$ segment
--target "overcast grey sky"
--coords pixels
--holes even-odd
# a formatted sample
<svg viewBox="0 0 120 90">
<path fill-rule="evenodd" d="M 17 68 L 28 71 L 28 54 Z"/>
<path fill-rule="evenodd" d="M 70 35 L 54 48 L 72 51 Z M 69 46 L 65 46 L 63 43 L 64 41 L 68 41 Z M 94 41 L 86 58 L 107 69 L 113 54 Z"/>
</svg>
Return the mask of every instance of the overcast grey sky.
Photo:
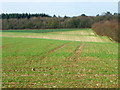
<svg viewBox="0 0 120 90">
<path fill-rule="evenodd" d="M 109 11 L 113 13 L 118 12 L 118 3 L 116 2 L 3 2 L 2 5 L 2 13 L 45 13 L 50 15 L 54 15 L 54 14 L 58 16 L 58 15 L 63 16 L 67 15 L 68 16 L 77 16 L 83 14 L 83 13 L 90 16 L 94 16 L 98 14 L 103 14 L 101 13 Z"/>
</svg>

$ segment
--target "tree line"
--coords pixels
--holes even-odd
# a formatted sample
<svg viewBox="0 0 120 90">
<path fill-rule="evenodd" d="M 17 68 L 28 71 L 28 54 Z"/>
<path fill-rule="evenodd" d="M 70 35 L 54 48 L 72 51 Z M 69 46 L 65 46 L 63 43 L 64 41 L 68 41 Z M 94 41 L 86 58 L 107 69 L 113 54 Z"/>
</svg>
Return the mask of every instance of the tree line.
<svg viewBox="0 0 120 90">
<path fill-rule="evenodd" d="M 6 14 L 4 13 L 0 15 L 0 16 L 2 19 L 2 27 L 3 31 L 5 29 L 9 30 L 7 29 L 54 29 L 59 28 L 57 29 L 66 28 L 91 28 L 94 23 L 104 21 L 109 21 L 117 19 L 118 15 L 117 13 L 111 14 L 113 13 L 107 12 L 102 15 L 99 15 L 99 14 L 95 16 L 88 16 L 84 14 L 83 14 L 79 16 L 75 16 L 71 17 L 65 16 L 64 17 L 58 16 L 55 15 L 51 16 L 47 14 L 42 13 L 40 14 L 31 14 L 26 13 L 18 14 L 19 13 Z"/>
<path fill-rule="evenodd" d="M 2 30 L 6 30 L 13 29 L 17 30 L 18 29 L 54 29 L 71 28 L 91 28 L 99 35 L 103 36 L 107 36 L 114 40 L 118 42 L 120 42 L 120 32 L 119 28 L 120 24 L 120 14 L 116 13 L 113 14 L 109 12 L 105 12 L 107 13 L 100 15 L 99 14 L 95 16 L 88 16 L 84 14 L 82 14 L 79 16 L 70 17 L 66 16 L 63 17 L 54 15 L 52 16 L 43 13 L 39 14 L 22 13 L 22 14 L 15 13 L 9 14 L 4 14 L 4 13 L 0 15 L 0 19 L 2 19 Z"/>
<path fill-rule="evenodd" d="M 2 15 L 2 19 L 7 19 L 16 18 L 17 19 L 28 18 L 28 19 L 32 17 L 52 17 L 50 15 L 43 13 L 39 14 L 35 14 L 25 13 L 20 14 L 18 13 L 7 14 L 6 12 L 6 14 L 2 13 L 1 17 Z"/>
</svg>

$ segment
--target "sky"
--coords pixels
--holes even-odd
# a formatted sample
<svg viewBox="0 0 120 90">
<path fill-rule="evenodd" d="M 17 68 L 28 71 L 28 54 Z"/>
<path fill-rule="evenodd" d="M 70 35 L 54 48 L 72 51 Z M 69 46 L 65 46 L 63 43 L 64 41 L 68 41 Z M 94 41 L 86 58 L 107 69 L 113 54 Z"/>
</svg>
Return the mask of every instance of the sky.
<svg viewBox="0 0 120 90">
<path fill-rule="evenodd" d="M 120 0 L 0 0 L 2 2 L 118 2 Z"/>
<path fill-rule="evenodd" d="M 44 0 L 44 2 L 39 0 L 39 2 L 35 0 L 29 0 L 29 2 L 24 0 L 24 2 L 21 0 L 21 3 L 19 0 L 16 2 L 13 0 L 4 0 L 1 4 L 2 9 L 0 11 L 2 13 L 44 13 L 48 14 L 52 16 L 55 14 L 57 16 L 66 16 L 64 15 L 72 17 L 73 16 L 78 16 L 82 14 L 85 14 L 89 16 L 94 16 L 98 14 L 103 14 L 103 13 L 108 11 L 112 13 L 117 13 L 118 11 L 118 4 L 117 0 L 112 0 L 108 2 L 107 0 L 105 1 L 107 2 L 100 0 L 96 0 L 98 1 L 92 0 L 91 2 L 86 0 L 75 0 L 71 1 L 71 0 L 65 2 L 61 1 L 57 0 L 59 1 L 53 1 L 55 0 L 50 1 Z"/>
</svg>

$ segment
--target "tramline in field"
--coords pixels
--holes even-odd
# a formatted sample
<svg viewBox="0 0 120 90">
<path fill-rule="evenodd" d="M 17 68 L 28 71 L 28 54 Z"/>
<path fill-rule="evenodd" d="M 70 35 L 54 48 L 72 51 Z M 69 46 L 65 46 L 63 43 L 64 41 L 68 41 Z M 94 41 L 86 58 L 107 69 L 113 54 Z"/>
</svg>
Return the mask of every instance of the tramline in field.
<svg viewBox="0 0 120 90">
<path fill-rule="evenodd" d="M 97 88 L 114 88 L 118 86 L 118 52 L 118 43 L 113 42 L 107 37 L 102 37 L 98 36 L 90 29 L 85 30 L 81 29 L 83 30 L 68 31 L 70 30 L 56 32 L 38 33 L 32 32 L 28 30 L 30 33 L 14 31 L 8 31 L 3 32 L 3 47 L 2 45 L 3 51 L 3 71 L 2 75 L 3 79 L 3 88 L 8 88 L 6 87 L 14 88 L 12 87 L 19 88 L 63 88 Z M 91 37 L 92 37 L 98 38 L 94 40 L 94 38 L 91 41 Z M 49 39 L 47 38 L 41 38 L 44 37 L 49 37 Z M 55 39 L 56 37 L 61 39 Z M 78 39 L 80 41 L 78 41 L 74 39 Z"/>
</svg>

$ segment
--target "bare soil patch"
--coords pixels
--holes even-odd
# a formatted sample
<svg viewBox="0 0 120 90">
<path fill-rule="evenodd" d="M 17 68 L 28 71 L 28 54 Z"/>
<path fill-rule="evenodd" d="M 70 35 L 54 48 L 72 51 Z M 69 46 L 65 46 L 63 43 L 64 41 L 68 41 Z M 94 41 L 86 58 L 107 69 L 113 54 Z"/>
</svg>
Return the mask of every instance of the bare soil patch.
<svg viewBox="0 0 120 90">
<path fill-rule="evenodd" d="M 24 36 L 20 35 L 21 36 L 11 35 L 0 35 L 0 36 L 7 37 L 16 37 L 29 38 L 38 38 L 51 39 L 62 40 L 75 41 L 89 42 L 106 42 L 104 40 L 98 37 L 94 36 L 72 36 L 60 35 L 56 36 L 58 35 L 52 36 L 45 35 L 43 36 L 32 36 L 28 35 Z"/>
</svg>

